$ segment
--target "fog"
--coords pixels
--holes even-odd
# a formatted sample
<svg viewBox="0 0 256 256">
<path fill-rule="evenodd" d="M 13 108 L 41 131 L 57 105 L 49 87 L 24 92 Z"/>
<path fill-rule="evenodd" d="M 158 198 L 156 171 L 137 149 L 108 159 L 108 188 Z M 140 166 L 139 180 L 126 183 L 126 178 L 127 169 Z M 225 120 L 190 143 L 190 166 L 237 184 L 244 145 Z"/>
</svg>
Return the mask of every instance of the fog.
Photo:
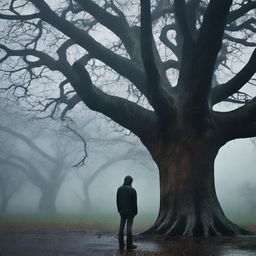
<svg viewBox="0 0 256 256">
<path fill-rule="evenodd" d="M 101 115 L 89 110 L 83 106 L 72 112 L 72 119 L 64 121 L 40 118 L 29 111 L 25 111 L 20 107 L 12 103 L 5 104 L 0 114 L 2 122 L 0 128 L 1 150 L 0 154 L 1 160 L 12 160 L 14 164 L 22 164 L 18 167 L 1 162 L 1 202 L 3 206 L 4 196 L 7 193 L 6 207 L 2 206 L 1 214 L 8 215 L 32 215 L 44 214 L 48 215 L 57 214 L 86 216 L 90 214 L 113 215 L 117 220 L 116 193 L 118 187 L 123 184 L 123 180 L 126 175 L 130 175 L 134 178 L 133 187 L 137 190 L 138 198 L 139 217 L 150 216 L 152 222 L 157 217 L 159 206 L 159 176 L 157 168 L 147 150 L 135 136 Z M 256 145 L 252 139 L 239 139 L 228 143 L 222 147 L 217 156 L 215 163 L 215 182 L 217 195 L 223 210 L 228 217 L 237 223 L 250 223 L 255 222 L 256 212 L 256 202 L 255 198 L 256 178 L 255 168 L 256 164 Z M 54 170 L 54 161 L 60 161 L 63 166 L 59 173 Z M 35 146 L 32 146 L 19 136 L 10 133 L 10 130 L 26 137 Z M 41 182 L 47 184 L 46 189 L 41 186 L 34 173 L 41 175 Z M 218 108 L 223 111 L 230 109 L 231 105 L 224 105 Z M 28 168 L 28 163 L 32 165 L 28 173 L 20 168 Z M 59 188 L 54 192 L 46 195 L 54 186 Z M 44 203 L 43 197 L 49 198 L 51 202 Z M 53 162 L 49 157 L 54 158 Z M 78 219 L 74 217 L 74 222 Z"/>
<path fill-rule="evenodd" d="M 34 120 L 24 116 L 15 114 L 7 115 L 4 111 L 1 116 L 5 119 L 4 126 L 28 137 L 39 149 L 53 157 L 64 155 L 63 162 L 65 171 L 63 171 L 64 178 L 57 193 L 55 204 L 55 213 L 68 214 L 77 214 L 81 215 L 95 212 L 99 214 L 117 214 L 116 203 L 116 192 L 126 175 L 131 175 L 134 179 L 133 186 L 137 191 L 138 197 L 139 217 L 151 215 L 153 219 L 157 216 L 159 205 L 159 179 L 157 167 L 139 140 L 131 134 L 127 136 L 126 131 L 121 131 L 111 122 L 94 113 L 88 114 L 85 119 L 78 120 L 75 127 L 86 142 L 86 150 L 88 155 L 80 167 L 74 167 L 84 156 L 84 143 L 61 123 L 50 120 Z M 242 223 L 255 217 L 256 212 L 252 210 L 248 196 L 242 192 L 242 187 L 249 185 L 256 187 L 256 178 L 255 170 L 256 162 L 256 147 L 252 140 L 246 139 L 241 139 L 229 143 L 220 150 L 215 163 L 215 181 L 218 198 L 224 211 L 228 217 Z M 6 208 L 2 213 L 7 214 L 40 214 L 39 203 L 42 192 L 25 172 L 2 163 L 1 168 L 1 180 L 7 179 L 2 175 L 3 171 L 11 175 L 10 180 L 14 179 L 23 181 L 10 198 Z M 7 132 L 1 131 L 1 140 L 2 144 L 1 157 L 11 158 L 13 154 L 31 162 L 40 174 L 50 183 L 51 165 L 40 153 L 20 139 Z M 88 198 L 85 199 L 84 184 L 96 171 L 100 171 L 88 186 Z M 50 215 L 54 212 L 46 209 L 42 212 Z"/>
</svg>

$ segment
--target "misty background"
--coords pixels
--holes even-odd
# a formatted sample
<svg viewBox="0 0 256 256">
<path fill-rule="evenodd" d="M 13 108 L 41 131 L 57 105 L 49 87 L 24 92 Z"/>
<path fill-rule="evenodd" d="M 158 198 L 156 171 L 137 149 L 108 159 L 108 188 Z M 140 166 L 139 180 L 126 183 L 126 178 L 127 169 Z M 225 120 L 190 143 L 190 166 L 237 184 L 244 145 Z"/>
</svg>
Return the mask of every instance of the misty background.
<svg viewBox="0 0 256 256">
<path fill-rule="evenodd" d="M 28 112 L 24 112 L 16 106 L 9 103 L 1 112 L 0 138 L 1 142 L 1 168 L 0 172 L 1 184 L 1 215 L 36 215 L 40 214 L 49 215 L 60 214 L 74 216 L 74 221 L 78 221 L 75 216 L 89 216 L 87 214 L 110 215 L 118 221 L 115 201 L 117 188 L 122 184 L 125 176 L 130 175 L 134 178 L 133 185 L 137 191 L 139 212 L 137 222 L 146 217 L 152 222 L 157 216 L 159 205 L 159 180 L 157 168 L 147 151 L 136 137 L 116 125 L 111 121 L 96 113 L 83 109 L 84 116 L 78 110 L 75 122 L 71 120 L 63 122 L 49 119 L 40 119 Z M 255 174 L 256 158 L 256 147 L 253 140 L 240 139 L 229 143 L 220 150 L 215 163 L 215 179 L 217 194 L 224 211 L 228 217 L 239 223 L 253 223 L 256 216 L 256 202 L 255 198 L 256 186 Z M 39 174 L 47 185 L 46 191 L 39 186 L 34 176 L 35 172 Z M 42 154 L 51 156 L 63 163 L 60 167 L 46 157 Z M 41 203 L 43 196 L 54 202 L 45 204 Z M 7 194 L 7 201 L 3 207 L 4 198 L 3 191 Z M 58 187 L 54 193 L 49 193 L 52 187 Z M 30 173 L 26 161 L 32 164 Z M 54 171 L 56 166 L 61 170 Z M 37 146 L 42 152 L 37 151 Z"/>
</svg>

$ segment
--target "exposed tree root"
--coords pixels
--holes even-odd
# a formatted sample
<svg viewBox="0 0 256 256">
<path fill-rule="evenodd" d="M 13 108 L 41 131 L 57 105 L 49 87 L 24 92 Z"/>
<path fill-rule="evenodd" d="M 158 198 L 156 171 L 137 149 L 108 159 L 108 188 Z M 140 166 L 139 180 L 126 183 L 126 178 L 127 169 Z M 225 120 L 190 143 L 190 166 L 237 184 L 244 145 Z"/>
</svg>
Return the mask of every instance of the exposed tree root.
<svg viewBox="0 0 256 256">
<path fill-rule="evenodd" d="M 157 235 L 170 236 L 193 236 L 198 237 L 221 236 L 251 235 L 253 233 L 242 228 L 233 223 L 226 218 L 224 214 L 219 213 L 217 214 L 212 214 L 204 215 L 199 217 L 195 217 L 195 215 L 191 214 L 183 215 L 185 214 L 177 215 L 169 215 L 171 214 L 163 215 L 160 214 L 157 220 L 154 225 L 140 235 L 147 236 Z"/>
</svg>

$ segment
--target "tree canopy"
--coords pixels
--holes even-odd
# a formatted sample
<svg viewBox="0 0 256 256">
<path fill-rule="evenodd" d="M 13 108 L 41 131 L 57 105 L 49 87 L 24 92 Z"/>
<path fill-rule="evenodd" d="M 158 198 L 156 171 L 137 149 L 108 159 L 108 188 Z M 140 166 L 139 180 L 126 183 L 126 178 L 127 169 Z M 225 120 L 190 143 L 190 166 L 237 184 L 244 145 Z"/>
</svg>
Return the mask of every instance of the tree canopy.
<svg viewBox="0 0 256 256">
<path fill-rule="evenodd" d="M 151 1 L 152 14 L 150 16 L 150 1 L 135 1 L 115 0 L 97 1 L 37 1 L 13 0 L 2 2 L 0 15 L 2 32 L 0 48 L 2 57 L 1 61 L 3 81 L 1 88 L 10 90 L 20 100 L 25 98 L 30 107 L 39 111 L 48 111 L 49 116 L 53 116 L 57 113 L 63 117 L 82 100 L 92 109 L 101 112 L 138 135 L 143 123 L 162 115 L 174 118 L 175 98 L 177 94 L 187 95 L 191 101 L 196 101 L 199 109 L 201 104 L 207 104 L 211 110 L 214 105 L 223 101 L 229 101 L 245 105 L 229 113 L 218 115 L 221 121 L 232 120 L 232 126 L 245 120 L 255 108 L 252 98 L 243 88 L 247 85 L 256 83 L 253 77 L 255 70 L 255 17 L 255 1 L 200 1 L 196 0 L 184 1 L 169 1 L 165 0 Z M 196 75 L 206 74 L 200 83 L 193 87 L 192 83 L 182 89 L 181 77 L 187 76 L 187 79 Z M 254 124 L 249 123 L 246 130 L 234 132 L 236 137 L 247 137 L 254 136 Z M 241 66 L 237 61 L 241 59 L 246 63 Z M 150 36 L 152 23 L 154 37 Z M 156 79 L 161 79 L 160 86 Z M 192 74 L 187 74 L 187 70 Z"/>
</svg>

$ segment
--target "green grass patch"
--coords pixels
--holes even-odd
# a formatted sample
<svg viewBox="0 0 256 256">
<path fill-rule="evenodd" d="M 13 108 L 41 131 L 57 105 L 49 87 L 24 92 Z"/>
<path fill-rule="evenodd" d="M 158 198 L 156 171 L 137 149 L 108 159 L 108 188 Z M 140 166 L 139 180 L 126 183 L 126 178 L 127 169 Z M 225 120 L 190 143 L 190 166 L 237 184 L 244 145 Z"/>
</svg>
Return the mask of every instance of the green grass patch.
<svg viewBox="0 0 256 256">
<path fill-rule="evenodd" d="M 52 214 L 37 214 L 39 213 L 31 214 L 4 214 L 0 215 L 0 227 L 5 229 L 9 227 L 12 228 L 18 227 L 39 228 L 50 228 L 55 229 L 62 228 L 70 230 L 85 230 L 112 231 L 117 231 L 120 219 L 118 214 L 107 213 L 105 214 L 94 212 L 95 213 L 77 214 L 64 214 L 60 213 Z M 151 215 L 137 215 L 134 220 L 134 230 L 139 231 L 143 230 L 150 226 L 155 221 L 155 216 Z"/>
<path fill-rule="evenodd" d="M 252 225 L 250 224 L 255 225 L 256 223 L 256 214 L 247 215 L 241 214 L 231 214 L 227 216 L 230 220 L 239 225 Z"/>
</svg>

